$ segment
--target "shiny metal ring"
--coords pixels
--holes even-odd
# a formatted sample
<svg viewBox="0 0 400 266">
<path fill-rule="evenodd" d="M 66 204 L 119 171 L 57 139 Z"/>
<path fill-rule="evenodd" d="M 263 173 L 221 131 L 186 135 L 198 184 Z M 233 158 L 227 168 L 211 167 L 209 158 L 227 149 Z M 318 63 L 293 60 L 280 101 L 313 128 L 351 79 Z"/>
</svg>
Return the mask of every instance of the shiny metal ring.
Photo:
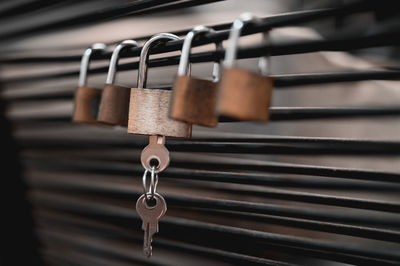
<svg viewBox="0 0 400 266">
<path fill-rule="evenodd" d="M 149 170 L 145 170 L 142 178 L 142 182 L 143 194 L 147 195 L 151 195 L 149 196 L 151 197 L 147 198 L 148 200 L 154 198 L 154 194 L 155 195 L 158 183 L 158 176 L 155 172 L 155 168 L 154 166 Z M 150 184 L 148 192 L 146 188 L 147 175 L 150 171 Z"/>
</svg>

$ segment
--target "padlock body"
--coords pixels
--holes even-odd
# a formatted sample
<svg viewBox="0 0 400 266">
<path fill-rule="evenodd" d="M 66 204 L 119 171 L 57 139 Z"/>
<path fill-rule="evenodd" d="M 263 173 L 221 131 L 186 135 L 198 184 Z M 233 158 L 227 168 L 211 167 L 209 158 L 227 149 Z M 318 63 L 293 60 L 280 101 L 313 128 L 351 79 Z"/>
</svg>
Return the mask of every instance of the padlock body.
<svg viewBox="0 0 400 266">
<path fill-rule="evenodd" d="M 216 110 L 218 114 L 239 120 L 246 121 L 268 121 L 270 116 L 269 108 L 272 94 L 273 80 L 271 77 L 263 76 L 238 68 L 229 68 L 224 70 L 219 86 Z"/>
<path fill-rule="evenodd" d="M 93 124 L 101 124 L 97 120 L 98 111 L 102 93 L 102 89 L 94 88 L 86 86 L 79 86 L 75 94 L 74 104 L 73 121 L 75 122 Z"/>
<path fill-rule="evenodd" d="M 175 81 L 173 89 L 173 97 L 170 112 L 170 117 L 174 119 L 184 121 L 193 124 L 214 127 L 218 125 L 218 118 L 215 112 L 217 92 L 217 84 L 211 81 L 189 77 L 190 76 L 178 76 Z"/>
<path fill-rule="evenodd" d="M 123 126 L 127 126 L 128 122 L 129 103 L 130 93 L 130 88 L 122 86 L 114 85 L 107 83 L 103 91 L 97 119 L 98 121 L 106 124 Z"/>
<path fill-rule="evenodd" d="M 191 137 L 191 125 L 184 122 L 174 120 L 169 117 L 169 110 L 172 93 L 170 90 L 152 89 L 147 89 L 131 88 L 128 123 L 128 133 L 150 135 L 160 135 L 174 137 Z"/>
</svg>

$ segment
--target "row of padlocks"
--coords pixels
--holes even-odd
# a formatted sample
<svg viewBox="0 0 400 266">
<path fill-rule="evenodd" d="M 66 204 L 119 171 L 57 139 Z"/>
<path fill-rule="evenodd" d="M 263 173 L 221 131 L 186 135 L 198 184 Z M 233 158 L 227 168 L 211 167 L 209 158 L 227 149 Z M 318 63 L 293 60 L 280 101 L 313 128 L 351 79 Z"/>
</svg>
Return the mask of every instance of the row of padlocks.
<svg viewBox="0 0 400 266">
<path fill-rule="evenodd" d="M 142 228 L 145 232 L 143 249 L 146 256 L 151 256 L 152 252 L 151 243 L 153 235 L 158 232 L 158 220 L 165 214 L 167 207 L 164 198 L 156 192 L 158 181 L 158 174 L 167 168 L 169 164 L 169 152 L 165 147 L 165 136 L 176 137 L 190 137 L 192 124 L 213 127 L 217 126 L 220 115 L 243 121 L 268 121 L 273 81 L 268 75 L 268 59 L 265 55 L 258 60 L 260 73 L 253 73 L 235 66 L 239 38 L 245 24 L 255 22 L 255 18 L 248 14 L 244 14 L 232 24 L 225 54 L 222 75 L 220 71 L 219 61 L 214 63 L 213 72 L 213 80 L 205 80 L 191 77 L 189 59 L 192 41 L 197 35 L 213 32 L 210 28 L 203 26 L 197 26 L 185 36 L 177 76 L 172 90 L 152 88 L 146 88 L 147 70 L 147 63 L 150 49 L 161 42 L 180 40 L 178 36 L 168 33 L 156 34 L 143 44 L 140 56 L 137 89 L 114 85 L 116 69 L 120 51 L 127 47 L 137 47 L 138 43 L 132 40 L 123 41 L 114 50 L 111 58 L 105 89 L 92 88 L 87 86 L 87 73 L 90 57 L 94 51 L 104 51 L 107 47 L 103 44 L 96 44 L 86 50 L 82 58 L 79 85 L 75 97 L 75 105 L 73 121 L 92 124 L 103 124 L 127 127 L 128 133 L 135 134 L 149 135 L 149 145 L 142 151 L 141 162 L 145 170 L 142 179 L 143 195 L 137 200 L 136 209 L 143 221 Z M 150 180 L 149 190 L 147 188 L 147 177 L 150 173 Z M 223 48 L 221 43 L 216 43 L 216 50 Z M 268 37 L 264 32 L 264 40 Z"/>
<path fill-rule="evenodd" d="M 259 74 L 235 67 L 237 48 L 241 30 L 245 24 L 255 20 L 251 17 L 247 16 L 235 21 L 232 26 L 227 44 L 222 74 L 220 74 L 220 67 L 218 61 L 213 66 L 213 81 L 191 77 L 189 59 L 192 41 L 196 35 L 214 31 L 206 26 L 198 26 L 188 33 L 184 41 L 177 75 L 172 91 L 163 89 L 152 88 L 146 89 L 147 63 L 150 49 L 161 42 L 172 40 L 181 40 L 178 36 L 168 33 L 156 34 L 144 43 L 140 56 L 137 88 L 130 88 L 114 84 L 117 63 L 120 51 L 125 48 L 138 46 L 137 42 L 130 40 L 123 41 L 114 49 L 110 63 L 105 88 L 101 89 L 88 87 L 86 83 L 86 75 L 90 57 L 93 52 L 107 49 L 104 44 L 95 44 L 86 50 L 82 59 L 79 83 L 75 98 L 74 121 L 83 123 L 117 125 L 127 127 L 128 133 L 177 137 L 190 137 L 192 124 L 211 127 L 217 126 L 220 115 L 243 121 L 267 121 L 269 117 L 269 109 L 272 86 L 272 78 L 268 77 L 266 57 L 259 58 Z M 221 49 L 221 43 L 216 43 L 217 49 Z"/>
</svg>

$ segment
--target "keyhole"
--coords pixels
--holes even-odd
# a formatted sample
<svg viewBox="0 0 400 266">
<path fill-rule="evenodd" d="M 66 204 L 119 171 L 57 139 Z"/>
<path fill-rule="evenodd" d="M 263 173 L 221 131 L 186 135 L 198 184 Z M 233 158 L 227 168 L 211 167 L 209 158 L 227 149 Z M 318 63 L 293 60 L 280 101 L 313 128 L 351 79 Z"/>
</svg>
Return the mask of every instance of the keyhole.
<svg viewBox="0 0 400 266">
<path fill-rule="evenodd" d="M 151 158 L 149 163 L 151 168 L 152 167 L 158 168 L 160 163 L 158 159 L 156 158 Z"/>
<path fill-rule="evenodd" d="M 146 200 L 146 205 L 150 208 L 152 208 L 156 206 L 157 202 L 158 201 L 154 198 L 156 197 L 152 197 L 152 198 Z"/>
</svg>

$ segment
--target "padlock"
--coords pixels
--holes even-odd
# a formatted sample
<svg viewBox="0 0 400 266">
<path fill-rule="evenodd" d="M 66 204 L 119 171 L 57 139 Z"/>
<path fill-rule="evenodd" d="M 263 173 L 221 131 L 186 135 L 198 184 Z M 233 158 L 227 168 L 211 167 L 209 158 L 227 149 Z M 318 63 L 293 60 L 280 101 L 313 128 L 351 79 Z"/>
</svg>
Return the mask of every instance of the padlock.
<svg viewBox="0 0 400 266">
<path fill-rule="evenodd" d="M 138 43 L 133 40 L 125 40 L 117 46 L 114 50 L 111 58 L 105 87 L 102 94 L 97 120 L 103 123 L 112 125 L 127 126 L 128 120 L 130 89 L 129 87 L 121 86 L 113 84 L 115 83 L 116 70 L 120 51 L 126 47 L 137 47 Z"/>
<path fill-rule="evenodd" d="M 101 99 L 102 89 L 95 88 L 87 86 L 87 74 L 91 55 L 95 52 L 101 52 L 106 50 L 106 45 L 102 43 L 96 43 L 86 50 L 81 60 L 79 81 L 77 90 L 76 90 L 74 102 L 73 121 L 75 122 L 93 124 L 102 124 L 97 121 L 97 118 L 100 101 Z"/>
<path fill-rule="evenodd" d="M 212 81 L 201 79 L 191 77 L 187 70 L 188 66 L 192 40 L 198 34 L 202 33 L 213 32 L 213 30 L 204 26 L 197 26 L 186 35 L 182 50 L 178 72 L 173 88 L 173 93 L 172 104 L 170 110 L 170 117 L 174 119 L 194 124 L 212 127 L 218 126 L 218 117 L 215 112 L 217 93 L 217 83 L 219 79 L 219 61 L 214 62 L 213 73 L 213 79 Z M 216 45 L 217 51 L 223 47 L 219 41 Z"/>
<path fill-rule="evenodd" d="M 169 118 L 168 114 L 172 92 L 171 90 L 157 89 L 156 88 L 152 89 L 146 88 L 147 70 L 147 62 L 149 55 L 149 50 L 155 45 L 161 42 L 171 40 L 180 40 L 179 36 L 167 33 L 160 33 L 150 38 L 143 46 L 140 57 L 137 88 L 132 88 L 130 98 L 128 124 L 128 133 L 150 135 L 159 135 L 175 137 L 191 137 L 191 125 L 186 123 Z"/>
<path fill-rule="evenodd" d="M 244 121 L 268 121 L 270 116 L 269 110 L 272 93 L 273 79 L 268 76 L 267 64 L 267 56 L 260 58 L 259 62 L 260 74 L 255 73 L 239 68 L 235 67 L 235 63 L 238 43 L 241 31 L 244 25 L 249 22 L 254 21 L 254 17 L 248 14 L 244 14 L 240 19 L 235 20 L 231 28 L 226 50 L 225 57 L 223 64 L 224 68 L 221 80 L 219 86 L 216 109 L 218 114 L 224 116 Z M 264 33 L 264 40 L 268 37 L 268 33 Z"/>
</svg>

